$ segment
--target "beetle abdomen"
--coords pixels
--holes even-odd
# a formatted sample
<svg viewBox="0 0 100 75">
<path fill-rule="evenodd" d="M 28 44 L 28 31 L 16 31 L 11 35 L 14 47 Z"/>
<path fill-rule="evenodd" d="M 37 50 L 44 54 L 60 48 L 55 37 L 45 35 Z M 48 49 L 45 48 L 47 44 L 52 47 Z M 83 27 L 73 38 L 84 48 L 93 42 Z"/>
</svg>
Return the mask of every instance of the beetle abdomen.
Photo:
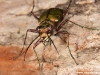
<svg viewBox="0 0 100 75">
<path fill-rule="evenodd" d="M 48 17 L 51 21 L 56 22 L 60 21 L 63 17 L 63 11 L 61 9 L 55 8 L 51 8 L 50 13 L 49 11 Z"/>
<path fill-rule="evenodd" d="M 58 8 L 50 8 L 50 9 L 42 13 L 41 17 L 40 15 L 40 20 L 39 21 L 40 23 L 47 20 L 47 19 L 53 22 L 60 22 L 58 21 L 62 20 L 63 16 L 63 10 L 62 10 Z"/>
</svg>

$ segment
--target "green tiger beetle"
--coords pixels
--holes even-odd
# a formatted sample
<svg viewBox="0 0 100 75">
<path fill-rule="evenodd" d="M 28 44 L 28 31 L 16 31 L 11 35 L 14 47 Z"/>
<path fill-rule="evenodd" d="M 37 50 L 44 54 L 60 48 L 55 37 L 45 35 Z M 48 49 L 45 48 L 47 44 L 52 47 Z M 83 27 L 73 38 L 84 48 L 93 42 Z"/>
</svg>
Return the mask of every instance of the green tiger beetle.
<svg viewBox="0 0 100 75">
<path fill-rule="evenodd" d="M 70 34 L 66 31 L 61 31 L 61 28 L 67 23 L 65 22 L 69 22 L 68 21 L 82 28 L 85 28 L 93 30 L 100 30 L 100 29 L 90 28 L 83 26 L 82 26 L 71 21 L 67 19 L 64 20 L 65 17 L 68 11 L 71 4 L 72 0 L 70 0 L 69 4 L 66 10 L 64 12 L 62 9 L 56 8 L 51 8 L 43 12 L 39 18 L 33 13 L 33 9 L 32 8 L 31 15 L 32 15 L 38 20 L 39 24 L 36 29 L 28 29 L 26 32 L 26 34 L 23 47 L 20 53 L 15 59 L 19 57 L 22 53 L 25 43 L 27 37 L 27 33 L 29 32 L 38 33 L 38 36 L 32 41 L 31 42 L 27 48 L 24 55 L 24 59 L 25 61 L 25 57 L 28 50 L 32 43 L 37 39 L 38 39 L 35 43 L 33 47 L 33 49 L 36 55 L 37 59 L 39 63 L 39 67 L 40 65 L 40 61 L 36 52 L 35 49 L 40 43 L 44 43 L 44 44 L 48 41 L 50 41 L 52 43 L 56 50 L 58 54 L 59 54 L 59 53 L 52 39 L 51 38 L 52 34 L 53 35 L 59 36 L 59 34 Z M 69 46 L 67 45 L 69 52 L 75 63 L 77 64 L 76 60 L 75 59 L 71 53 Z M 55 34 L 53 33 L 56 32 Z M 33 7 L 34 9 L 34 6 Z"/>
</svg>

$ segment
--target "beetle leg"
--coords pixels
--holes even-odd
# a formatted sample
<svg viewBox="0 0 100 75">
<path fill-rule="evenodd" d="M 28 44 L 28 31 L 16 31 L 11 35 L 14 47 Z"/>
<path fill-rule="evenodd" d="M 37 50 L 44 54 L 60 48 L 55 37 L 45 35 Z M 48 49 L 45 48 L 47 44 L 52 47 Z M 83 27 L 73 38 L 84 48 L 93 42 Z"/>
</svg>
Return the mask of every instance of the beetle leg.
<svg viewBox="0 0 100 75">
<path fill-rule="evenodd" d="M 41 64 L 40 66 L 40 61 L 36 51 L 35 50 L 36 45 L 37 46 L 42 42 L 43 42 L 44 39 L 41 38 L 34 44 L 33 49 L 34 51 L 38 61 L 40 69 L 40 71 L 42 71 Z"/>
<path fill-rule="evenodd" d="M 91 28 L 84 26 L 82 26 L 74 22 L 67 19 L 66 19 L 62 22 L 61 23 L 56 29 L 56 31 L 59 31 L 62 27 L 63 26 L 64 26 L 66 22 L 70 22 L 82 28 L 85 28 L 91 30 L 100 30 L 100 29 L 95 28 L 93 27 L 89 27 Z"/>
<path fill-rule="evenodd" d="M 66 25 L 64 24 L 70 20 L 67 19 L 62 22 L 60 24 L 57 28 L 56 31 L 58 32 L 62 27 L 62 26 Z"/>
<path fill-rule="evenodd" d="M 72 0 L 70 0 L 69 4 L 67 8 L 64 12 L 63 16 L 64 18 L 67 13 L 71 4 Z"/>
<path fill-rule="evenodd" d="M 100 29 L 95 28 L 93 27 L 89 27 L 91 28 L 84 26 L 82 26 L 70 20 L 66 19 L 68 21 L 82 28 L 85 28 L 91 30 L 100 30 Z"/>
<path fill-rule="evenodd" d="M 69 45 L 69 40 L 67 46 L 67 47 L 69 51 L 70 55 L 76 64 L 77 66 L 78 64 L 75 59 L 71 52 Z"/>
<path fill-rule="evenodd" d="M 70 34 L 66 31 L 59 31 L 55 34 L 53 35 L 64 34 Z"/>
<path fill-rule="evenodd" d="M 66 19 L 62 22 L 61 23 L 57 28 L 56 31 L 58 31 L 62 28 L 63 24 L 64 26 L 66 22 L 70 22 L 74 24 L 75 25 L 80 26 L 78 27 L 85 28 L 91 30 L 100 30 L 100 29 L 95 28 L 93 27 L 89 27 L 91 28 L 84 26 L 82 26 L 70 20 Z"/>
<path fill-rule="evenodd" d="M 31 14 L 38 20 L 40 19 L 31 11 Z"/>
<path fill-rule="evenodd" d="M 33 49 L 34 51 L 39 64 L 40 70 L 41 71 L 42 71 L 41 68 L 40 61 L 36 51 L 35 52 L 35 47 L 39 45 L 44 39 L 41 38 L 34 44 Z M 31 45 L 39 36 L 39 34 L 29 45 L 26 50 L 24 54 L 24 60 L 25 62 L 25 57 L 28 50 Z"/>
<path fill-rule="evenodd" d="M 48 36 L 49 40 L 50 38 L 50 43 L 52 43 L 56 50 L 58 54 L 59 54 L 59 53 L 52 39 Z"/>
<path fill-rule="evenodd" d="M 13 59 L 15 60 L 20 56 L 21 56 L 22 53 L 24 49 L 25 41 L 26 43 L 27 33 L 30 32 L 38 33 L 37 30 L 33 29 L 28 29 L 26 32 L 26 33 L 23 45 L 22 49 L 19 55 Z M 28 48 L 30 47 L 30 46 L 39 36 L 35 38 L 30 44 Z"/>
<path fill-rule="evenodd" d="M 69 33 L 66 31 L 60 31 L 55 34 L 53 35 L 58 36 L 66 43 L 66 39 L 65 41 L 63 38 L 61 38 L 59 34 L 67 34 L 67 40 L 69 37 Z"/>
<path fill-rule="evenodd" d="M 77 66 L 78 64 L 75 59 L 71 52 L 70 48 L 69 47 L 69 42 L 68 40 L 67 46 L 68 50 L 70 54 L 70 55 L 76 64 Z M 68 34 L 68 39 L 69 37 L 69 33 L 66 31 L 60 31 L 58 32 L 54 35 L 64 34 Z M 63 40 L 64 39 L 59 36 L 61 39 L 61 41 L 62 39 L 65 44 L 66 42 L 67 41 Z"/>
<path fill-rule="evenodd" d="M 31 12 L 27 15 L 32 15 L 38 20 L 40 19 L 33 13 L 34 5 L 34 0 L 33 1 L 33 6 Z"/>
<path fill-rule="evenodd" d="M 69 33 L 66 31 L 60 31 L 55 34 L 53 35 L 58 36 L 66 43 L 66 41 L 62 38 L 61 38 L 59 34 L 67 34 L 68 35 L 67 39 L 68 37 L 69 39 Z"/>
<path fill-rule="evenodd" d="M 38 31 L 34 29 L 28 29 L 26 32 L 24 43 L 24 46 L 26 41 L 27 35 L 27 33 L 30 32 L 38 33 Z"/>
<path fill-rule="evenodd" d="M 39 36 L 37 36 L 29 45 L 26 50 L 24 56 L 24 60 L 25 62 L 25 57 L 28 50 L 30 46 Z M 42 42 L 41 38 L 34 44 L 33 49 L 36 49 L 34 48 Z M 34 50 L 35 53 L 37 57 L 38 61 L 39 61 L 36 51 Z"/>
</svg>

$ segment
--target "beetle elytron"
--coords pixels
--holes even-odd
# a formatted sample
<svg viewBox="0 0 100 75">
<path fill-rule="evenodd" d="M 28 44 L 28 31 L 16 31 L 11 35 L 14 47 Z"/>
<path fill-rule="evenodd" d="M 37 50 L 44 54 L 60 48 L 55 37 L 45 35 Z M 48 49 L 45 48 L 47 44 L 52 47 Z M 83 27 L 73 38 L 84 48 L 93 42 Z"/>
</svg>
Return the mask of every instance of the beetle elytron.
<svg viewBox="0 0 100 75">
<path fill-rule="evenodd" d="M 73 0 L 70 0 L 69 4 L 66 10 L 64 12 L 62 9 L 56 8 L 51 8 L 43 12 L 39 18 L 31 11 L 31 13 L 39 22 L 39 27 L 38 25 L 36 29 L 28 29 L 26 33 L 24 44 L 25 44 L 26 39 L 27 37 L 27 33 L 30 32 L 38 33 L 38 36 L 31 42 L 27 48 L 25 54 L 24 55 L 24 59 L 25 61 L 25 56 L 28 50 L 28 49 L 33 42 L 37 39 L 38 39 L 37 42 L 36 41 L 33 47 L 35 53 L 37 57 L 38 63 L 39 61 L 39 59 L 35 50 L 36 46 L 37 46 L 42 42 L 44 44 L 48 41 L 50 41 L 54 46 L 58 54 L 60 53 L 58 52 L 56 47 L 54 43 L 50 37 L 53 35 L 58 35 L 59 37 L 59 34 L 68 34 L 68 32 L 66 31 L 61 31 L 62 26 L 66 24 L 65 23 L 69 21 L 70 22 L 75 24 L 76 25 L 80 26 L 80 27 L 94 30 L 98 30 L 99 29 L 90 28 L 79 25 L 67 19 L 63 20 L 65 17 L 66 13 L 67 13 L 69 8 L 72 1 Z M 72 55 L 69 48 L 68 48 L 72 58 L 73 58 L 76 64 L 77 64 L 76 61 Z M 22 48 L 21 52 L 15 59 L 17 58 L 22 54 L 23 48 Z M 56 32 L 55 34 L 53 33 Z M 39 65 L 40 67 L 40 62 Z"/>
</svg>

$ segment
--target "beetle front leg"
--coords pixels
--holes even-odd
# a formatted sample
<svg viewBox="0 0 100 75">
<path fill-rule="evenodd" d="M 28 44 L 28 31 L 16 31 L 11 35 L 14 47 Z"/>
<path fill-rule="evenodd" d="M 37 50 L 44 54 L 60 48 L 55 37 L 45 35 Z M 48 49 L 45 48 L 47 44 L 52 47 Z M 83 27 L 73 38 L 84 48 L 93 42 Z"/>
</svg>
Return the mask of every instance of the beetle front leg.
<svg viewBox="0 0 100 75">
<path fill-rule="evenodd" d="M 33 49 L 34 51 L 38 61 L 40 70 L 42 73 L 42 68 L 41 67 L 39 58 L 37 52 L 35 50 L 36 46 L 37 46 L 42 42 L 43 42 L 44 39 L 41 38 L 34 44 Z"/>
<path fill-rule="evenodd" d="M 40 69 L 40 71 L 42 71 L 41 68 L 40 61 L 36 51 L 35 50 L 36 46 L 37 46 L 44 40 L 40 38 L 34 45 L 33 48 L 34 51 L 38 61 Z M 26 54 L 28 50 L 31 45 L 39 36 L 39 34 L 29 45 L 26 50 L 24 54 L 24 62 L 25 60 Z"/>
<path fill-rule="evenodd" d="M 37 30 L 33 29 L 28 29 L 26 32 L 26 33 L 23 45 L 22 49 L 19 55 L 13 59 L 15 60 L 20 56 L 21 56 L 22 53 L 24 49 L 25 41 L 26 43 L 27 33 L 30 32 L 38 33 Z M 37 38 L 36 37 L 36 39 L 37 39 Z"/>
<path fill-rule="evenodd" d="M 37 57 L 38 62 L 39 61 L 36 51 L 34 50 L 36 46 L 40 44 L 42 42 L 41 38 L 34 44 L 33 49 Z M 36 37 L 36 39 L 32 40 L 34 41 L 30 43 L 25 52 L 24 57 L 24 61 L 25 59 L 26 54 L 28 50 L 28 49 L 30 46 L 30 45 L 40 36 Z"/>
</svg>

